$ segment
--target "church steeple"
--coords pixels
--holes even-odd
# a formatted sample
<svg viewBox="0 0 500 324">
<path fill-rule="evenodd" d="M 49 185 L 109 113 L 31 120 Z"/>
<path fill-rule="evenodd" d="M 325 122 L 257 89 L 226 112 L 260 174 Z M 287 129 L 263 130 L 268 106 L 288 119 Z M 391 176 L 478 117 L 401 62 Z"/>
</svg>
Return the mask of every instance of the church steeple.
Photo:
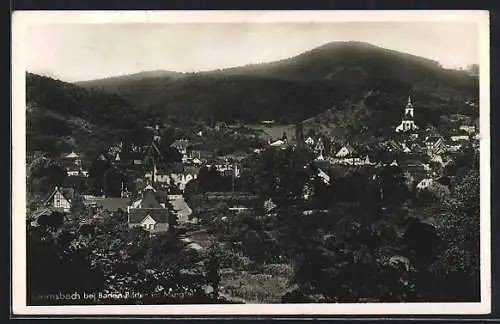
<svg viewBox="0 0 500 324">
<path fill-rule="evenodd" d="M 411 98 L 411 96 L 408 96 L 408 100 L 406 104 L 402 121 L 396 128 L 396 132 L 404 132 L 417 130 L 418 128 L 414 122 L 414 107 Z"/>
<path fill-rule="evenodd" d="M 414 108 L 412 103 L 411 98 L 412 97 L 408 96 L 408 100 L 407 104 L 405 108 L 405 118 L 409 118 L 413 119 L 414 115 Z"/>
</svg>

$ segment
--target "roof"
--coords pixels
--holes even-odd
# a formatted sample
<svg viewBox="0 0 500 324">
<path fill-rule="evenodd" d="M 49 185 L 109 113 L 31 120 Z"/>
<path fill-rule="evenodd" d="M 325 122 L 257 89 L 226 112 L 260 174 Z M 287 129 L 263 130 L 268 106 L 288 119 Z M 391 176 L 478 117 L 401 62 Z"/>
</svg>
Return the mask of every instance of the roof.
<svg viewBox="0 0 500 324">
<path fill-rule="evenodd" d="M 278 140 L 277 140 L 273 142 L 270 143 L 271 146 L 279 146 L 285 144 L 286 142 L 280 139 Z"/>
<path fill-rule="evenodd" d="M 144 195 L 139 206 L 141 208 L 162 208 L 162 207 L 158 201 L 155 196 L 155 193 L 151 191 L 145 191 Z"/>
<path fill-rule="evenodd" d="M 77 158 L 80 156 L 74 152 L 72 152 L 70 153 L 66 155 L 65 154 L 65 158 Z"/>
<path fill-rule="evenodd" d="M 429 185 L 435 181 L 431 178 L 424 178 L 418 182 L 417 187 L 426 186 L 424 185 Z"/>
<path fill-rule="evenodd" d="M 75 165 L 69 165 L 66 167 L 66 171 L 69 172 L 76 172 L 74 171 L 78 172 L 80 171 L 80 167 L 79 167 Z"/>
<path fill-rule="evenodd" d="M 344 157 L 351 154 L 354 154 L 354 149 L 349 145 L 344 145 L 336 154 L 337 157 Z"/>
<path fill-rule="evenodd" d="M 177 140 L 173 142 L 173 143 L 169 146 L 177 148 L 178 147 L 186 148 L 189 144 L 189 141 L 185 139 L 180 139 L 182 140 Z"/>
<path fill-rule="evenodd" d="M 425 141 L 426 142 L 430 142 L 434 143 L 440 140 L 442 140 L 442 137 L 440 136 L 430 136 L 426 138 Z"/>
<path fill-rule="evenodd" d="M 168 200 L 168 192 L 161 190 L 159 190 L 154 193 L 155 195 L 156 200 L 161 204 L 162 203 L 166 203 Z"/>
<path fill-rule="evenodd" d="M 29 218 L 33 218 L 36 219 L 41 216 L 44 215 L 50 215 L 55 211 L 59 211 L 58 209 L 51 206 L 49 207 L 44 207 L 35 211 L 31 217 Z"/>
<path fill-rule="evenodd" d="M 137 209 L 133 208 L 129 208 L 129 217 L 128 222 L 135 224 L 141 223 L 148 215 L 158 223 L 168 223 L 169 213 L 167 209 L 163 208 L 141 208 Z"/>
<path fill-rule="evenodd" d="M 96 205 L 100 206 L 105 210 L 112 211 L 116 211 L 119 209 L 126 211 L 130 202 L 130 198 L 102 198 L 98 197 L 100 198 L 89 199 L 89 201 L 92 201 L 96 203 Z"/>
</svg>

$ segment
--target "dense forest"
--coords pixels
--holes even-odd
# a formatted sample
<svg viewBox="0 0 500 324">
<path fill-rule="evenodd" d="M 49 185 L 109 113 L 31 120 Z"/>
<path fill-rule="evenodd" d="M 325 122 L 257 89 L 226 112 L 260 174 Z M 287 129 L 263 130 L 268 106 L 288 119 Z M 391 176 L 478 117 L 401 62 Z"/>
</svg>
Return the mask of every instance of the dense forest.
<svg viewBox="0 0 500 324">
<path fill-rule="evenodd" d="M 126 134 L 140 129 L 151 120 L 146 111 L 138 109 L 119 96 L 100 91 L 87 89 L 68 83 L 34 74 L 26 73 L 27 130 L 27 148 L 29 152 L 42 151 L 52 155 L 70 151 L 76 148 L 81 151 L 96 152 L 106 150 L 108 146 Z"/>
<path fill-rule="evenodd" d="M 471 151 L 463 151 L 446 170 L 450 190 L 447 195 L 442 194 L 443 186 L 438 184 L 423 191 L 407 186 L 402 168 L 391 166 L 374 169 L 356 168 L 349 170 L 328 171 L 331 180 L 327 184 L 317 176 L 317 170 L 313 165 L 303 168 L 304 162 L 308 160 L 307 152 L 275 150 L 269 150 L 249 161 L 236 185 L 237 190 L 252 192 L 263 200 L 273 201 L 236 215 L 228 213 L 225 202 L 211 203 L 202 192 L 208 191 L 228 191 L 230 187 L 222 176 L 209 172 L 188 185 L 185 194 L 195 213 L 221 243 L 219 253 L 222 267 L 228 267 L 248 279 L 248 272 L 262 273 L 272 266 L 276 270 L 271 274 L 288 282 L 288 291 L 282 287 L 266 286 L 266 292 L 258 284 L 233 290 L 233 294 L 256 301 L 256 293 L 264 300 L 272 295 L 275 302 L 454 302 L 477 301 L 479 296 L 479 198 L 478 155 Z M 309 187 L 309 198 L 304 198 L 304 190 Z M 284 274 L 292 264 L 292 273 Z"/>
</svg>

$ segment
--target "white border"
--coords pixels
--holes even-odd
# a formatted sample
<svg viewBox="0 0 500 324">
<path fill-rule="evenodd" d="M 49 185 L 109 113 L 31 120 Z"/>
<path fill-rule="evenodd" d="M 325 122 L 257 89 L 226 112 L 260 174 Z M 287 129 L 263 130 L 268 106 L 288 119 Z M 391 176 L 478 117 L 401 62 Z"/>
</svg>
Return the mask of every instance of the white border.
<svg viewBox="0 0 500 324">
<path fill-rule="evenodd" d="M 198 315 L 339 315 L 356 314 L 360 315 L 423 314 L 484 314 L 490 312 L 491 297 L 490 222 L 490 154 L 489 33 L 489 13 L 485 11 L 414 11 L 365 11 L 174 11 L 80 11 L 34 11 L 14 12 L 12 31 L 12 144 L 12 190 L 13 194 L 12 215 L 12 306 L 13 313 L 17 315 Z M 26 269 L 25 250 L 26 246 L 25 219 L 26 212 L 25 123 L 25 56 L 24 29 L 27 24 L 40 23 L 181 23 L 207 22 L 228 23 L 234 22 L 261 23 L 304 22 L 361 22 L 363 21 L 378 22 L 399 21 L 436 21 L 477 22 L 480 29 L 480 114 L 480 162 L 481 262 L 481 303 L 395 303 L 359 304 L 254 304 L 232 305 L 206 305 L 100 306 L 26 306 Z"/>
</svg>

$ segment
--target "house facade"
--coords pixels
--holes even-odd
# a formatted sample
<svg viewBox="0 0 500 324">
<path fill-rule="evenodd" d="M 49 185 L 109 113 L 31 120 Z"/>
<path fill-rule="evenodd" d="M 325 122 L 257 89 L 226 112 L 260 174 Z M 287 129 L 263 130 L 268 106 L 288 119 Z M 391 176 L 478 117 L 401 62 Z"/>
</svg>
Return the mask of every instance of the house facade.
<svg viewBox="0 0 500 324">
<path fill-rule="evenodd" d="M 170 145 L 170 146 L 178 150 L 182 155 L 187 157 L 187 153 L 190 142 L 186 139 L 180 139 L 175 141 Z"/>
<path fill-rule="evenodd" d="M 425 139 L 425 144 L 427 151 L 428 155 L 432 156 L 441 154 L 446 151 L 446 144 L 443 137 L 441 136 L 430 136 Z"/>
<path fill-rule="evenodd" d="M 422 190 L 428 188 L 432 183 L 433 185 L 434 180 L 431 178 L 426 178 L 424 179 L 423 179 L 418 183 L 416 187 L 418 190 Z"/>
<path fill-rule="evenodd" d="M 167 210 L 163 208 L 148 208 L 140 209 L 132 208 L 129 209 L 128 222 L 129 228 L 137 227 L 141 227 L 146 230 L 152 233 L 158 233 L 168 231 L 169 227 L 169 215 Z"/>
<path fill-rule="evenodd" d="M 128 208 L 128 224 L 129 228 L 137 227 L 141 227 L 152 233 L 166 232 L 169 228 L 169 219 L 170 215 L 169 211 L 166 207 L 168 197 L 166 193 L 156 190 L 151 186 L 147 186 L 143 192 L 143 197 L 135 202 L 130 206 Z"/>
<path fill-rule="evenodd" d="M 69 188 L 55 187 L 54 190 L 46 201 L 46 205 L 50 206 L 54 208 L 59 211 L 68 212 L 70 211 L 71 205 L 73 199 L 75 194 L 73 189 Z"/>
</svg>

